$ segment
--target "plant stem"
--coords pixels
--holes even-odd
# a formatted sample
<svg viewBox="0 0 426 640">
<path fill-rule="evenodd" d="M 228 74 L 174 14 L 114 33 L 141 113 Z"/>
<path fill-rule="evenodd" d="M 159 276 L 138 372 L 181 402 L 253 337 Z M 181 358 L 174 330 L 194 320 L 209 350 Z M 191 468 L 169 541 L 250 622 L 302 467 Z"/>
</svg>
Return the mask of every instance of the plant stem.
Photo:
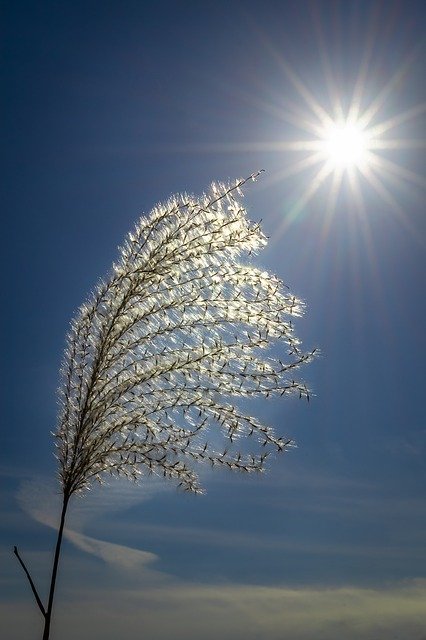
<svg viewBox="0 0 426 640">
<path fill-rule="evenodd" d="M 56 546 L 53 564 L 50 588 L 49 594 L 48 605 L 45 614 L 45 623 L 43 635 L 43 640 L 49 640 L 51 618 L 53 603 L 57 574 L 59 560 L 63 535 L 63 531 L 65 522 L 65 518 L 69 500 L 69 493 L 64 493 L 63 503 L 61 517 Z"/>
<path fill-rule="evenodd" d="M 16 546 L 14 546 L 14 552 L 25 573 L 27 577 L 39 608 L 45 618 L 46 613 L 43 605 L 36 588 L 34 583 L 28 570 L 20 555 Z"/>
</svg>

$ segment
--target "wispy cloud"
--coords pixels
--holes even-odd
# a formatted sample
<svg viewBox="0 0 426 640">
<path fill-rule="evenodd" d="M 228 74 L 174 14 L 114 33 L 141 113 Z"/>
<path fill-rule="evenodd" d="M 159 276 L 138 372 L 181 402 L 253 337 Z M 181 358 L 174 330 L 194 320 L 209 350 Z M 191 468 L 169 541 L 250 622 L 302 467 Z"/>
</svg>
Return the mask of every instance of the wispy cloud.
<svg viewBox="0 0 426 640">
<path fill-rule="evenodd" d="M 155 554 L 123 545 L 113 543 L 86 535 L 80 530 L 87 524 L 94 521 L 106 512 L 111 513 L 130 508 L 148 499 L 152 495 L 161 490 L 161 486 L 150 482 L 143 491 L 140 487 L 134 487 L 128 483 L 115 482 L 113 486 L 108 488 L 107 497 L 102 488 L 97 489 L 80 500 L 76 499 L 70 520 L 71 526 L 64 529 L 64 537 L 81 550 L 94 555 L 106 562 L 126 570 L 137 570 L 151 563 L 158 558 Z M 41 478 L 22 483 L 18 493 L 18 501 L 22 509 L 35 520 L 49 527 L 57 529 L 60 510 L 60 496 L 54 489 L 52 484 Z"/>
<path fill-rule="evenodd" d="M 92 554 L 109 563 L 117 566 L 126 570 L 138 570 L 158 559 L 155 554 L 125 546 L 97 539 L 69 529 L 64 533 L 67 539 L 80 549 L 88 553 Z"/>
</svg>

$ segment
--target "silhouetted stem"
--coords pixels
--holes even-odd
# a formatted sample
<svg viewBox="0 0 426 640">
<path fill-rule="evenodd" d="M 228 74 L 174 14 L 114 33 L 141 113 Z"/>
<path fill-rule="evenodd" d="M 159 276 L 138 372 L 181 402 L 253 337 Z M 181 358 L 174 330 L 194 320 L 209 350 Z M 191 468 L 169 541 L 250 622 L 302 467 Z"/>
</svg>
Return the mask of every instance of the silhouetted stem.
<svg viewBox="0 0 426 640">
<path fill-rule="evenodd" d="M 29 572 L 19 554 L 18 550 L 16 546 L 14 546 L 14 552 L 24 571 L 27 577 L 34 595 L 37 603 L 44 617 L 47 616 L 43 605 Z"/>
<path fill-rule="evenodd" d="M 62 511 L 55 552 L 53 564 L 49 596 L 47 609 L 45 613 L 45 623 L 43 636 L 43 640 L 49 640 L 51 618 L 57 573 L 64 528 L 66 513 L 70 495 L 66 493 L 64 496 Z"/>
</svg>

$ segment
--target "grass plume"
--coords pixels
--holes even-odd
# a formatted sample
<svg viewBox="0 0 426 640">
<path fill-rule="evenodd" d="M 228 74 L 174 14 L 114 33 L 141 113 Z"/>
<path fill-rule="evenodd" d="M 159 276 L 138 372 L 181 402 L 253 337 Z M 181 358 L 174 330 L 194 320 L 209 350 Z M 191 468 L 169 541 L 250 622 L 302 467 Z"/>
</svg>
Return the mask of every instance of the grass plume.
<svg viewBox="0 0 426 640">
<path fill-rule="evenodd" d="M 302 303 L 288 292 L 275 276 L 254 266 L 251 256 L 267 244 L 259 224 L 251 224 L 241 203 L 241 189 L 254 175 L 230 185 L 213 184 L 209 193 L 197 198 L 182 194 L 153 209 L 149 216 L 141 218 L 120 249 L 120 256 L 108 277 L 101 281 L 72 321 L 62 368 L 61 411 L 55 436 L 63 501 L 48 602 L 45 608 L 15 546 L 15 552 L 25 571 L 45 621 L 43 640 L 48 640 L 59 558 L 67 509 L 71 496 L 112 475 L 137 480 L 145 473 L 156 473 L 172 480 L 187 491 L 202 492 L 197 471 L 200 462 L 244 472 L 261 471 L 270 450 L 285 451 L 293 442 L 274 434 L 273 429 L 241 411 L 233 401 L 239 397 L 265 397 L 295 393 L 309 398 L 306 386 L 295 379 L 295 369 L 311 360 L 314 352 L 303 352 L 293 330 L 292 318 L 302 313 Z M 237 442 L 246 435 L 256 440 L 256 451 L 250 454 L 240 452 Z M 208 441 L 210 431 L 221 432 L 226 446 L 218 450 Z M 273 358 L 268 348 L 275 342 L 285 346 L 285 360 Z"/>
</svg>

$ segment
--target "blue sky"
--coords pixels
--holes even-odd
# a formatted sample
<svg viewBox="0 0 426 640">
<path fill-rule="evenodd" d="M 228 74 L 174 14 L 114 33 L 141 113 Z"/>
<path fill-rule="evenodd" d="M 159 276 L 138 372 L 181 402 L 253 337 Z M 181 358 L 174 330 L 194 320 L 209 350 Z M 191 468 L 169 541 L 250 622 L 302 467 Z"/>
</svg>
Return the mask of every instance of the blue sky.
<svg viewBox="0 0 426 640">
<path fill-rule="evenodd" d="M 310 404 L 293 400 L 256 403 L 252 410 L 282 434 L 296 438 L 299 448 L 273 460 L 262 478 L 204 472 L 205 497 L 178 493 L 172 484 L 150 480 L 138 486 L 115 483 L 74 502 L 60 570 L 53 637 L 112 640 L 139 637 L 142 627 L 150 640 L 213 638 L 290 640 L 387 639 L 419 640 L 425 636 L 426 555 L 424 375 L 425 342 L 424 89 L 424 8 L 422 2 L 159 2 L 148 7 L 138 2 L 2 2 L 2 183 L 3 217 L 2 410 L 0 477 L 0 635 L 9 640 L 36 638 L 42 623 L 27 583 L 11 551 L 18 544 L 43 595 L 47 589 L 58 511 L 52 436 L 56 421 L 58 372 L 70 316 L 117 257 L 117 247 L 139 216 L 175 192 L 203 193 L 212 180 L 235 179 L 265 168 L 261 178 L 246 189 L 245 200 L 251 219 L 260 220 L 271 241 L 257 261 L 284 280 L 307 304 L 307 313 L 296 325 L 306 347 L 319 347 L 322 355 L 303 372 L 313 394 Z M 297 142 L 309 143 L 320 113 L 349 112 L 356 96 L 376 129 L 375 167 L 354 171 L 355 187 L 346 170 L 339 184 L 336 169 L 321 182 L 323 162 L 309 164 L 310 150 L 296 150 Z"/>
</svg>

